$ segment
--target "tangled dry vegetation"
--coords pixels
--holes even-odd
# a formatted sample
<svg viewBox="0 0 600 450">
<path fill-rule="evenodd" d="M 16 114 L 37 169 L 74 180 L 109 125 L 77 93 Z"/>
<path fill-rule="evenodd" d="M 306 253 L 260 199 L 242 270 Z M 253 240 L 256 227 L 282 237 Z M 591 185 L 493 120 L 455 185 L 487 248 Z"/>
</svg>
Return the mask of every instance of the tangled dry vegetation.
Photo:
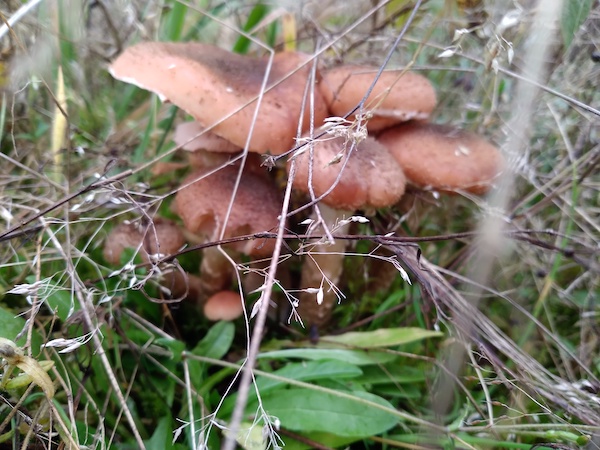
<svg viewBox="0 0 600 450">
<path fill-rule="evenodd" d="M 8 0 L 0 5 L 0 361 L 0 448 L 281 448 L 600 448 L 599 164 L 600 158 L 600 3 L 592 0 L 558 2 L 458 0 L 211 2 L 115 0 L 45 2 Z M 424 87 L 427 105 L 396 110 L 384 103 L 397 91 L 377 91 L 366 99 L 374 80 L 390 77 Z M 132 58 L 142 69 L 142 81 L 120 65 L 140 41 L 202 42 L 194 47 L 145 44 L 151 59 Z M 193 53 L 208 61 L 201 76 L 181 70 L 182 58 Z M 395 160 L 386 152 L 404 139 L 415 143 L 416 151 Z M 354 86 L 346 104 L 340 99 L 349 77 L 340 74 L 344 65 L 365 84 Z M 192 85 L 210 77 L 221 88 L 205 88 L 200 112 Z M 447 141 L 452 145 L 438 170 L 430 158 Z M 465 176 L 466 158 L 481 154 L 484 164 Z M 333 182 L 352 190 L 348 198 L 331 188 Z M 178 71 L 161 87 L 158 74 Z M 389 120 L 411 120 L 389 131 Z M 454 177 L 436 185 L 438 171 Z M 111 74 L 155 93 L 112 79 Z"/>
</svg>

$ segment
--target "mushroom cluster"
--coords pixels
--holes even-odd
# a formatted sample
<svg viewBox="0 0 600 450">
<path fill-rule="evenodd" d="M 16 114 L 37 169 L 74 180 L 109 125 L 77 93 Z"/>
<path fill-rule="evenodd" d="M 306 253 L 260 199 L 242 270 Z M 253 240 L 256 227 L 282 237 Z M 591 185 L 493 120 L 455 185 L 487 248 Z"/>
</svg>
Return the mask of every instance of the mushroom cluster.
<svg viewBox="0 0 600 450">
<path fill-rule="evenodd" d="M 249 153 L 244 167 L 229 163 L 232 154 L 239 155 L 243 149 L 258 154 L 280 155 L 293 148 L 296 136 L 301 133 L 308 144 L 293 153 L 287 164 L 288 171 L 294 166 L 293 187 L 318 201 L 320 223 L 313 228 L 329 236 L 329 229 L 343 230 L 351 221 L 355 210 L 367 210 L 395 205 L 402 196 L 407 183 L 422 189 L 450 192 L 465 191 L 481 194 L 486 192 L 502 169 L 503 161 L 497 149 L 482 138 L 470 133 L 427 122 L 436 105 L 435 89 L 425 77 L 405 70 L 384 72 L 376 79 L 377 67 L 344 65 L 325 70 L 314 70 L 311 56 L 297 52 L 281 52 L 271 59 L 235 54 L 207 44 L 145 42 L 126 49 L 110 66 L 110 73 L 116 78 L 154 92 L 164 101 L 172 102 L 193 117 L 194 121 L 179 124 L 173 137 L 177 145 L 190 152 L 189 162 L 193 169 L 176 195 L 173 208 L 182 220 L 188 237 L 203 242 L 272 230 L 276 225 L 281 206 L 282 191 Z M 319 327 L 327 323 L 338 298 L 334 287 L 341 275 L 344 243 L 323 241 L 309 242 L 302 274 L 299 315 L 306 324 Z M 273 241 L 245 241 L 227 246 L 226 251 L 212 247 L 204 251 L 200 272 L 200 289 L 205 297 L 228 298 L 228 302 L 242 304 L 242 300 L 231 300 L 232 295 L 213 295 L 230 287 L 232 266 L 229 260 L 243 253 L 251 258 L 269 257 L 273 250 Z M 317 129 L 308 135 L 311 122 Z M 310 91 L 310 101 L 303 100 Z"/>
<path fill-rule="evenodd" d="M 320 87 L 328 107 L 333 114 L 342 115 L 354 110 L 372 85 L 371 93 L 365 102 L 366 128 L 392 155 L 404 172 L 407 182 L 419 188 L 447 192 L 467 192 L 482 194 L 487 192 L 503 168 L 503 159 L 497 148 L 478 135 L 451 127 L 427 122 L 436 105 L 436 94 L 430 82 L 420 75 L 403 70 L 397 71 L 384 71 L 377 80 L 378 68 L 363 66 L 340 66 L 323 73 Z"/>
</svg>

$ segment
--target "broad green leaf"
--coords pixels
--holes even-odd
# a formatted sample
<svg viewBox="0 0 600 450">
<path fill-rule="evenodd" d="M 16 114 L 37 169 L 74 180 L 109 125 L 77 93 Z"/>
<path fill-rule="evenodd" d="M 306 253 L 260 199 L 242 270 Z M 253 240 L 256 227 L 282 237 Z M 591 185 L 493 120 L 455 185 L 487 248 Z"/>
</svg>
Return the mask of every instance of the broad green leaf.
<svg viewBox="0 0 600 450">
<path fill-rule="evenodd" d="M 371 348 L 390 347 L 414 342 L 433 337 L 441 337 L 444 333 L 418 328 L 392 328 L 390 329 L 379 329 L 374 331 L 362 332 L 350 332 L 334 336 L 323 336 L 319 342 L 318 346 L 324 348 L 330 347 L 332 343 L 342 344 L 346 346 L 350 346 L 364 348 Z"/>
<path fill-rule="evenodd" d="M 67 318 L 72 309 L 74 310 L 79 309 L 73 301 L 72 298 L 71 291 L 65 290 L 57 290 L 47 297 L 45 301 L 48 307 L 64 322 Z"/>
<path fill-rule="evenodd" d="M 272 373 L 275 375 L 293 380 L 309 381 L 332 378 L 353 378 L 362 375 L 362 370 L 355 365 L 344 362 L 332 360 L 326 361 L 311 361 L 303 363 L 291 363 Z M 260 393 L 263 394 L 287 383 L 277 380 L 259 376 L 257 379 L 257 386 Z"/>
<path fill-rule="evenodd" d="M 232 322 L 221 321 L 214 325 L 192 351 L 193 354 L 215 359 L 221 359 L 227 352 L 230 348 L 233 341 L 235 327 Z"/>
<path fill-rule="evenodd" d="M 278 350 L 269 352 L 261 353 L 258 358 L 284 359 L 291 358 L 297 358 L 309 360 L 334 360 L 343 361 L 357 366 L 385 363 L 394 360 L 397 356 L 387 353 L 371 352 L 360 350 L 332 349 L 314 348 L 301 348 L 299 349 L 292 349 Z"/>
<path fill-rule="evenodd" d="M 399 419 L 390 413 L 360 402 L 363 399 L 393 409 L 392 405 L 380 397 L 364 392 L 352 392 L 357 401 L 327 393 L 301 388 L 293 388 L 285 391 L 277 390 L 262 397 L 262 405 L 268 414 L 279 419 L 282 427 L 291 430 L 301 432 L 320 431 L 348 437 L 366 437 L 375 435 L 385 432 L 397 424 Z"/>
<path fill-rule="evenodd" d="M 0 337 L 12 340 L 22 331 L 25 325 L 25 321 L 21 317 L 17 317 L 14 313 L 12 313 L 0 306 Z"/>
<path fill-rule="evenodd" d="M 172 425 L 170 417 L 162 417 L 159 421 L 153 433 L 151 438 L 145 442 L 146 448 L 148 450 L 168 450 L 173 448 L 172 439 Z"/>
<path fill-rule="evenodd" d="M 423 392 L 414 385 L 381 384 L 374 387 L 372 391 L 374 393 L 382 396 L 388 399 L 416 399 L 423 398 Z"/>
<path fill-rule="evenodd" d="M 173 355 L 169 358 L 177 363 L 181 361 L 181 355 L 185 348 L 185 344 L 181 341 L 174 339 L 160 337 L 155 340 L 154 343 L 171 351 Z"/>
<path fill-rule="evenodd" d="M 310 381 L 325 380 L 333 378 L 338 379 L 345 379 L 357 377 L 362 374 L 362 370 L 355 365 L 335 360 L 327 360 L 323 361 L 311 361 L 300 363 L 291 363 L 272 373 L 274 375 L 292 380 L 305 382 Z M 261 396 L 278 388 L 289 385 L 286 382 L 262 376 L 258 376 L 256 382 L 256 387 Z M 225 400 L 220 410 L 219 415 L 226 418 L 231 412 L 235 404 L 237 396 L 231 396 Z M 250 390 L 248 402 L 250 403 L 256 400 L 256 389 Z M 284 396 L 286 391 L 282 391 Z"/>
<path fill-rule="evenodd" d="M 0 338 L 5 338 L 14 341 L 17 335 L 22 331 L 25 326 L 25 320 L 6 309 L 4 309 L 0 304 Z M 34 355 L 38 353 L 40 349 L 40 345 L 42 344 L 42 339 L 38 333 L 34 328 L 32 339 L 32 351 Z M 23 345 L 25 341 L 25 335 L 17 343 Z"/>
<path fill-rule="evenodd" d="M 334 435 L 336 434 L 321 432 L 312 432 L 308 433 L 300 433 L 298 434 L 312 441 L 320 444 L 325 448 L 345 448 L 351 443 L 361 439 L 356 437 L 345 437 Z M 312 449 L 313 447 L 303 442 L 298 441 L 286 436 L 281 436 L 285 444 L 284 450 L 305 450 Z"/>
<path fill-rule="evenodd" d="M 235 330 L 233 323 L 224 321 L 221 321 L 214 324 L 204 337 L 191 352 L 192 354 L 219 360 L 229 351 L 233 341 Z M 204 381 L 206 364 L 192 359 L 188 361 L 192 384 L 199 389 Z"/>
<path fill-rule="evenodd" d="M 426 379 L 426 369 L 421 365 L 418 367 L 409 366 L 407 362 L 394 362 L 383 367 L 375 366 L 368 366 L 363 369 L 363 374 L 354 380 L 359 383 L 374 385 L 392 383 L 398 383 L 411 384 L 424 382 Z"/>
<path fill-rule="evenodd" d="M 574 37 L 578 30 L 590 13 L 591 7 L 594 2 L 593 0 L 566 0 L 563 5 L 563 12 L 561 18 L 561 29 L 565 51 L 569 47 Z"/>
</svg>

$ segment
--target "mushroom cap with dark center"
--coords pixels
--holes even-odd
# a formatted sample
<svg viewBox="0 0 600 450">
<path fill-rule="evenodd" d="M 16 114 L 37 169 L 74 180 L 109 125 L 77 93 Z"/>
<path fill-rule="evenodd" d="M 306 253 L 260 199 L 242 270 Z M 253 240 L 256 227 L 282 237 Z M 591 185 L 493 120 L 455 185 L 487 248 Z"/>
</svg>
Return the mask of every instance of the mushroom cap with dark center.
<svg viewBox="0 0 600 450">
<path fill-rule="evenodd" d="M 451 192 L 462 190 L 477 194 L 482 194 L 488 191 L 494 180 L 501 173 L 505 161 L 498 149 L 483 138 L 473 133 L 441 125 L 421 123 L 412 123 L 400 125 L 384 131 L 377 138 L 393 155 L 403 169 L 409 182 L 419 187 Z"/>
<path fill-rule="evenodd" d="M 322 201 L 328 205 L 337 209 L 354 210 L 364 208 L 379 208 L 389 206 L 397 202 L 404 193 L 405 179 L 403 172 L 395 160 L 386 149 L 372 138 L 367 138 L 356 145 L 350 154 L 349 159 L 336 186 Z M 341 137 L 332 137 L 314 142 L 312 169 L 313 173 L 312 183 L 316 197 L 320 196 L 328 190 L 335 182 L 341 171 L 352 144 Z M 308 193 L 310 152 L 307 148 L 303 153 L 295 157 L 297 161 L 297 169 L 294 181 L 294 187 Z M 288 162 L 288 171 L 291 163 Z"/>
<path fill-rule="evenodd" d="M 178 106 L 190 114 L 203 126 L 208 128 L 233 113 L 233 116 L 214 126 L 211 131 L 240 147 L 244 147 L 252 126 L 254 113 L 264 76 L 268 69 L 268 58 L 258 58 L 232 53 L 215 46 L 199 43 L 179 43 L 145 42 L 129 47 L 114 61 L 109 70 L 115 78 L 151 91 Z M 311 69 L 310 56 L 295 52 L 284 52 L 275 55 L 269 74 L 267 87 L 283 80 L 263 96 L 249 148 L 254 152 L 279 154 L 292 147 L 300 119 L 305 85 Z M 327 115 L 326 106 L 319 92 L 315 89 L 314 119 L 318 125 Z M 310 103 L 306 101 L 304 111 L 302 128 L 307 129 L 310 119 Z"/>
<path fill-rule="evenodd" d="M 381 130 L 397 123 L 403 122 L 414 119 L 427 119 L 436 105 L 436 95 L 432 84 L 423 76 L 413 72 L 399 70 L 383 72 L 365 103 L 365 111 L 369 111 L 373 116 L 367 123 L 367 128 L 371 131 Z M 322 78 L 319 87 L 332 114 L 342 117 L 358 105 L 372 85 L 378 71 L 376 67 L 352 65 L 342 65 L 322 73 Z M 354 114 L 348 118 L 353 121 Z"/>
<path fill-rule="evenodd" d="M 175 195 L 174 208 L 188 230 L 207 240 L 216 240 L 220 235 L 238 174 L 238 168 L 234 166 L 227 166 L 207 176 L 203 170 L 197 171 L 188 176 L 183 182 L 184 187 Z M 273 230 L 277 226 L 282 202 L 281 196 L 275 185 L 265 177 L 255 173 L 244 171 L 228 221 L 225 227 L 224 237 L 228 238 Z M 259 256 L 271 256 L 276 241 L 270 239 L 240 242 L 230 245 L 236 250 L 248 255 Z"/>
</svg>

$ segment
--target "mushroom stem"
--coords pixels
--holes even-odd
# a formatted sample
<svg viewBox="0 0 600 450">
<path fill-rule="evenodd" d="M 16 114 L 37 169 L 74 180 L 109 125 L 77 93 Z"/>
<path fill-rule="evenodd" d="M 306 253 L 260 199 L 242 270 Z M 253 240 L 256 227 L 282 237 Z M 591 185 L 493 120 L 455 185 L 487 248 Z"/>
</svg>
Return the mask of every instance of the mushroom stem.
<svg viewBox="0 0 600 450">
<path fill-rule="evenodd" d="M 201 282 L 203 293 L 208 297 L 220 291 L 228 289 L 231 283 L 233 276 L 233 267 L 230 261 L 221 249 L 217 247 L 208 247 L 203 250 L 203 255 L 200 267 Z"/>
<path fill-rule="evenodd" d="M 199 306 L 200 306 L 205 302 L 206 298 L 203 292 L 202 280 L 198 276 L 179 270 L 171 270 L 163 273 L 161 282 L 161 286 L 168 290 L 171 298 L 185 298 Z"/>
<path fill-rule="evenodd" d="M 300 301 L 297 312 L 304 323 L 309 326 L 320 327 L 327 323 L 331 317 L 334 307 L 344 296 L 337 286 L 342 274 L 344 254 L 346 247 L 346 240 L 337 239 L 332 243 L 324 243 L 320 240 L 310 244 L 310 249 L 306 251 L 306 255 L 302 268 Z M 347 211 L 337 210 L 320 202 L 319 206 L 321 214 L 326 226 L 331 229 L 335 228 L 335 234 L 347 234 L 350 222 L 339 225 L 339 219 L 346 218 L 352 214 Z M 325 233 L 322 223 L 316 230 Z"/>
</svg>

